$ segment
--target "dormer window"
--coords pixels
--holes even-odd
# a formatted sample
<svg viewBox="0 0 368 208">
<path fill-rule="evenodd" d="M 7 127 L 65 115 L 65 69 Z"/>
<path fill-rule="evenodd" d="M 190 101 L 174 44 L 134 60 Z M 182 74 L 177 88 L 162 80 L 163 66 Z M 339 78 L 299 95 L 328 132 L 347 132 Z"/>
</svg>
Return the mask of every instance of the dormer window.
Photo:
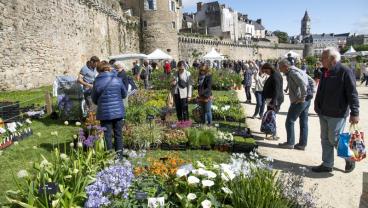
<svg viewBox="0 0 368 208">
<path fill-rule="evenodd" d="M 176 2 L 172 0 L 169 0 L 169 10 L 175 12 L 176 10 Z"/>
</svg>

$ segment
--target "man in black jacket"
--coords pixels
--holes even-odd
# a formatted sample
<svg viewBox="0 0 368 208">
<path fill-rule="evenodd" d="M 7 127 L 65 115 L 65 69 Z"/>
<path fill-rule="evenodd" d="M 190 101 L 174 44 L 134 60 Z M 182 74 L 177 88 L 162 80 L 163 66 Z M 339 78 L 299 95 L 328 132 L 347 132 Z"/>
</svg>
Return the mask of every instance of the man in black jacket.
<svg viewBox="0 0 368 208">
<path fill-rule="evenodd" d="M 340 63 L 340 54 L 336 48 L 326 48 L 322 54 L 323 73 L 319 84 L 315 100 L 315 110 L 318 115 L 320 120 L 322 152 L 322 159 L 323 163 L 319 166 L 313 167 L 311 171 L 318 172 L 331 172 L 334 164 L 334 148 L 337 144 L 337 135 L 343 131 L 345 126 L 346 120 L 349 115 L 349 107 L 350 109 L 350 118 L 349 120 L 351 124 L 357 124 L 359 121 L 359 105 L 358 94 L 356 88 L 356 80 L 353 71 Z M 348 160 L 346 160 L 345 172 L 351 172 L 355 167 L 355 162 Z"/>
</svg>

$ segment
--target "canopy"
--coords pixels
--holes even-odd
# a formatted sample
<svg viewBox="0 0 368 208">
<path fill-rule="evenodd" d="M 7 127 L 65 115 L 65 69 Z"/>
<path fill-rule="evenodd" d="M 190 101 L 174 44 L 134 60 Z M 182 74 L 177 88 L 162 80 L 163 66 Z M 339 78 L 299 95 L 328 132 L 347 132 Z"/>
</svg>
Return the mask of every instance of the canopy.
<svg viewBox="0 0 368 208">
<path fill-rule="evenodd" d="M 202 58 L 205 60 L 222 60 L 225 58 L 213 48 L 211 48 L 213 49 Z"/>
<path fill-rule="evenodd" d="M 356 51 L 351 45 L 349 49 L 349 50 L 344 53 L 343 56 L 348 57 L 357 57 L 355 56 L 359 55 L 357 51 L 356 53 Z"/>
<path fill-rule="evenodd" d="M 147 55 L 139 53 L 128 53 L 126 54 L 122 54 L 114 56 L 110 56 L 109 59 L 109 60 L 114 59 L 117 61 L 120 61 L 132 59 L 147 59 Z"/>
<path fill-rule="evenodd" d="M 169 60 L 173 59 L 172 56 L 169 55 L 165 53 L 161 50 L 159 49 L 157 49 L 146 57 L 151 60 Z"/>
<path fill-rule="evenodd" d="M 284 57 L 288 57 L 288 54 L 291 54 L 291 57 L 296 58 L 300 57 L 301 56 L 297 53 L 291 50 L 292 51 L 287 52 L 284 56 Z"/>
</svg>

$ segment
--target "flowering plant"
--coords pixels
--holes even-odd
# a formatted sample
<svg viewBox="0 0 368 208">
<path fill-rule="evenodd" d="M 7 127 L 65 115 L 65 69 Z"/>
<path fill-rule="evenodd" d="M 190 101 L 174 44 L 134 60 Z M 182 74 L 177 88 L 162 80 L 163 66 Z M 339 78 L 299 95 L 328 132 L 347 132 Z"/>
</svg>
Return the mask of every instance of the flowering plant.
<svg viewBox="0 0 368 208">
<path fill-rule="evenodd" d="M 86 187 L 86 190 L 88 197 L 87 201 L 85 203 L 85 208 L 97 208 L 103 206 L 107 206 L 111 204 L 111 200 L 115 198 L 121 198 L 128 199 L 128 190 L 134 178 L 132 166 L 127 160 L 121 165 L 119 164 L 111 166 L 103 170 L 97 174 L 96 181 L 92 184 Z"/>
</svg>

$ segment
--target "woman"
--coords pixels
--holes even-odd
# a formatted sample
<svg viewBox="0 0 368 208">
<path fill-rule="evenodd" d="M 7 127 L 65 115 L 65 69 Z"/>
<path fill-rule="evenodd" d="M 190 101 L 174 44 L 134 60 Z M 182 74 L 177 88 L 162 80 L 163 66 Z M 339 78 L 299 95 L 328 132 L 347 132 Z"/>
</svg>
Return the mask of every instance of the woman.
<svg viewBox="0 0 368 208">
<path fill-rule="evenodd" d="M 283 89 L 283 80 L 281 74 L 276 70 L 274 68 L 271 64 L 267 63 L 266 63 L 262 66 L 261 70 L 266 74 L 269 76 L 264 85 L 262 95 L 265 100 L 267 105 L 267 109 L 273 109 L 276 113 L 279 111 L 280 107 L 284 100 Z"/>
<path fill-rule="evenodd" d="M 107 150 L 111 150 L 113 148 L 112 135 L 112 130 L 114 133 L 114 143 L 115 149 L 119 157 L 122 158 L 123 146 L 122 134 L 122 130 L 123 118 L 125 113 L 123 101 L 127 94 L 126 89 L 121 79 L 116 76 L 113 72 L 111 72 L 112 69 L 110 65 L 105 63 L 101 63 L 97 66 L 97 70 L 99 73 L 95 80 L 92 91 L 92 98 L 93 102 L 97 105 L 97 110 L 96 119 L 101 121 L 101 126 L 105 128 L 104 134 Z"/>
<path fill-rule="evenodd" d="M 318 85 L 321 77 L 322 75 L 322 66 L 321 62 L 317 62 L 315 66 L 315 67 L 313 75 L 314 73 L 314 78 L 313 76 L 316 85 Z"/>
<path fill-rule="evenodd" d="M 265 105 L 265 100 L 262 94 L 264 85 L 267 80 L 269 76 L 261 70 L 260 71 L 258 67 L 253 61 L 252 64 L 256 69 L 257 70 L 255 74 L 254 75 L 255 84 L 255 88 L 256 106 L 255 111 L 252 117 L 253 120 L 257 115 L 259 115 L 259 119 L 262 119 Z"/>
<path fill-rule="evenodd" d="M 192 86 L 191 75 L 189 71 L 185 70 L 184 63 L 183 61 L 179 61 L 177 65 L 178 71 L 179 72 L 175 73 L 174 79 L 171 83 L 172 87 L 172 92 L 174 99 L 175 106 L 177 114 L 177 117 L 180 122 L 189 120 L 188 104 L 188 100 L 190 100 L 192 95 Z"/>
<path fill-rule="evenodd" d="M 212 123 L 212 114 L 211 110 L 212 102 L 212 77 L 209 73 L 209 69 L 208 65 L 202 65 L 200 68 L 199 72 L 198 85 L 198 101 L 201 108 L 201 113 L 202 123 L 205 124 L 211 125 Z"/>
<path fill-rule="evenodd" d="M 246 96 L 246 103 L 251 103 L 251 91 L 252 79 L 253 71 L 251 66 L 247 64 L 245 64 L 244 78 L 243 82 L 245 90 Z M 241 63 L 239 63 L 239 66 L 241 66 Z"/>
</svg>

